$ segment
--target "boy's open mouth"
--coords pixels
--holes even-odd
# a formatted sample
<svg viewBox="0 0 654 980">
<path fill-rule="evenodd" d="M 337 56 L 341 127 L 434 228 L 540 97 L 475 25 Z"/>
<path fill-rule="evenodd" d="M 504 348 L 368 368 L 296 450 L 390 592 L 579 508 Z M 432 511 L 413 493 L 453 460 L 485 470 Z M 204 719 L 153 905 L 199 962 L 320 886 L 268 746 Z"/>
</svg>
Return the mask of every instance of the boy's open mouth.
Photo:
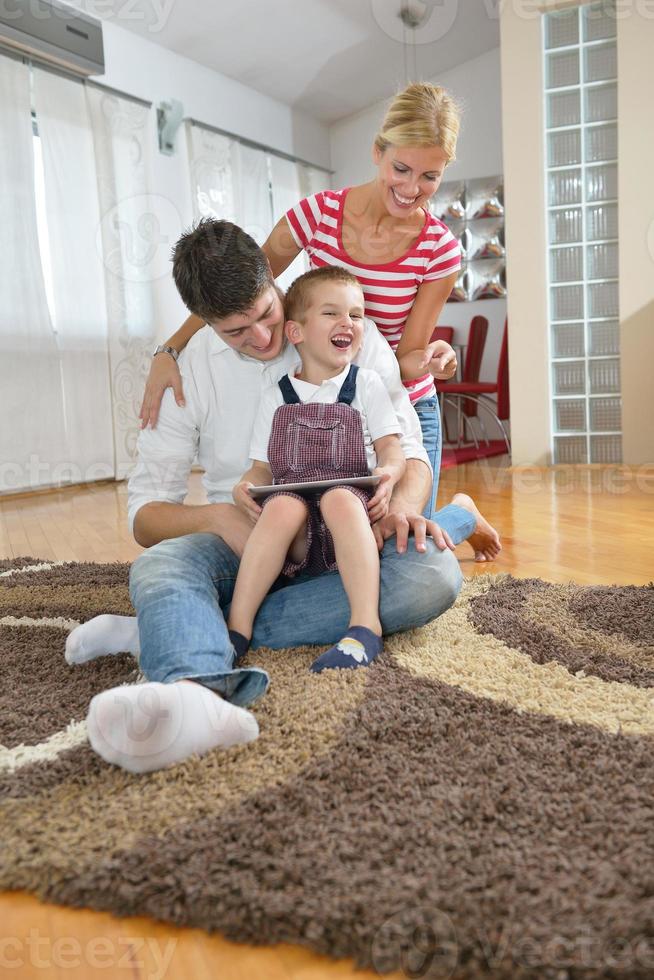
<svg viewBox="0 0 654 980">
<path fill-rule="evenodd" d="M 340 350 L 344 350 L 349 348 L 352 343 L 352 336 L 342 334 L 344 335 L 337 335 L 331 338 L 331 343 L 335 346 Z"/>
</svg>

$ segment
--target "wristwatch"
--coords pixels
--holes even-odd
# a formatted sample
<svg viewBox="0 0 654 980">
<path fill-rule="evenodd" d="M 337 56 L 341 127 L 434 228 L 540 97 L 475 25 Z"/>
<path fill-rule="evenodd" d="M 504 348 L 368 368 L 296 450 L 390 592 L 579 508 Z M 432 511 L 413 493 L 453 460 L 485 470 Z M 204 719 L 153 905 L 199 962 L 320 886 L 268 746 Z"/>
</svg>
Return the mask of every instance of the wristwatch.
<svg viewBox="0 0 654 980">
<path fill-rule="evenodd" d="M 176 363 L 179 356 L 179 352 L 172 347 L 167 345 L 158 345 L 153 353 L 153 357 L 163 352 L 170 354 L 173 358 Z"/>
</svg>

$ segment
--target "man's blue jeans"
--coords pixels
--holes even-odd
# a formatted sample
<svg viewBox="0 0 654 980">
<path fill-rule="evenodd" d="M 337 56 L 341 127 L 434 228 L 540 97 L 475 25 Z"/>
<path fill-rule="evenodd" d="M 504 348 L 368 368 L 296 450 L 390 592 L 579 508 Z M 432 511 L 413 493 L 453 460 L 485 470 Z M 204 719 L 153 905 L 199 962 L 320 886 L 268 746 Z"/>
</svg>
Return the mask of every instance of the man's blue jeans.
<svg viewBox="0 0 654 980">
<path fill-rule="evenodd" d="M 138 615 L 141 669 L 148 680 L 166 683 L 185 678 L 193 679 L 221 693 L 228 700 L 239 705 L 249 705 L 264 695 L 269 683 L 268 674 L 258 668 L 235 668 L 225 620 L 234 589 L 239 559 L 217 535 L 194 534 L 164 541 L 144 552 L 131 566 L 130 594 Z M 389 634 L 423 625 L 449 609 L 460 590 L 462 578 L 457 560 L 450 550 L 439 551 L 429 538 L 424 553 L 416 552 L 412 539 L 405 554 L 397 554 L 395 537 L 385 543 L 381 559 L 380 616 L 384 633 Z M 268 594 L 255 620 L 252 647 L 266 646 L 275 649 L 305 645 L 325 645 L 335 643 L 345 635 L 349 621 L 349 604 L 337 571 L 312 578 L 303 577 Z M 470 534 L 465 525 L 467 512 L 454 507 L 447 528 L 455 537 Z"/>
</svg>

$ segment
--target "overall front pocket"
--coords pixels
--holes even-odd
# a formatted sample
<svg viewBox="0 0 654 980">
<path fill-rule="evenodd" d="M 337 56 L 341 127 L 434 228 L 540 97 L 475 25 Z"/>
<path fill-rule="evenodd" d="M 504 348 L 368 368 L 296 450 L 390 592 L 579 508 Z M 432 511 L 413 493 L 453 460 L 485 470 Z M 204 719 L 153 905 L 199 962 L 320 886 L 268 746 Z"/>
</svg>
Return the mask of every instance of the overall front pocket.
<svg viewBox="0 0 654 980">
<path fill-rule="evenodd" d="M 341 420 L 305 419 L 294 420 L 289 427 L 289 469 L 294 472 L 299 472 L 308 468 L 330 469 L 337 470 L 342 468 L 344 452 L 344 427 Z"/>
</svg>

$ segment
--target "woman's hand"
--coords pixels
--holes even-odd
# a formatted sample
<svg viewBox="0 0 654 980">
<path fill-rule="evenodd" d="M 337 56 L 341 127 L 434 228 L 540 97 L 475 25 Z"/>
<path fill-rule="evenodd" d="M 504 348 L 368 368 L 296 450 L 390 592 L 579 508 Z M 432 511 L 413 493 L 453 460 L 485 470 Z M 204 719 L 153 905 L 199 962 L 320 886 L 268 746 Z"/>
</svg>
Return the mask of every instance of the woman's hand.
<svg viewBox="0 0 654 980">
<path fill-rule="evenodd" d="M 181 407 L 185 406 L 181 375 L 177 364 L 172 356 L 164 352 L 156 355 L 153 359 L 147 381 L 139 414 L 142 430 L 149 424 L 153 429 L 156 425 L 164 392 L 168 387 L 172 387 L 177 405 Z"/>
<path fill-rule="evenodd" d="M 456 374 L 458 365 L 456 353 L 450 344 L 442 340 L 436 340 L 427 346 L 421 363 L 421 367 L 429 371 L 435 379 L 442 380 L 449 380 Z"/>
<path fill-rule="evenodd" d="M 253 525 L 255 525 L 261 513 L 262 509 L 251 496 L 248 490 L 256 484 L 246 481 L 241 481 L 233 488 L 232 495 L 237 509 L 247 516 Z"/>
</svg>

